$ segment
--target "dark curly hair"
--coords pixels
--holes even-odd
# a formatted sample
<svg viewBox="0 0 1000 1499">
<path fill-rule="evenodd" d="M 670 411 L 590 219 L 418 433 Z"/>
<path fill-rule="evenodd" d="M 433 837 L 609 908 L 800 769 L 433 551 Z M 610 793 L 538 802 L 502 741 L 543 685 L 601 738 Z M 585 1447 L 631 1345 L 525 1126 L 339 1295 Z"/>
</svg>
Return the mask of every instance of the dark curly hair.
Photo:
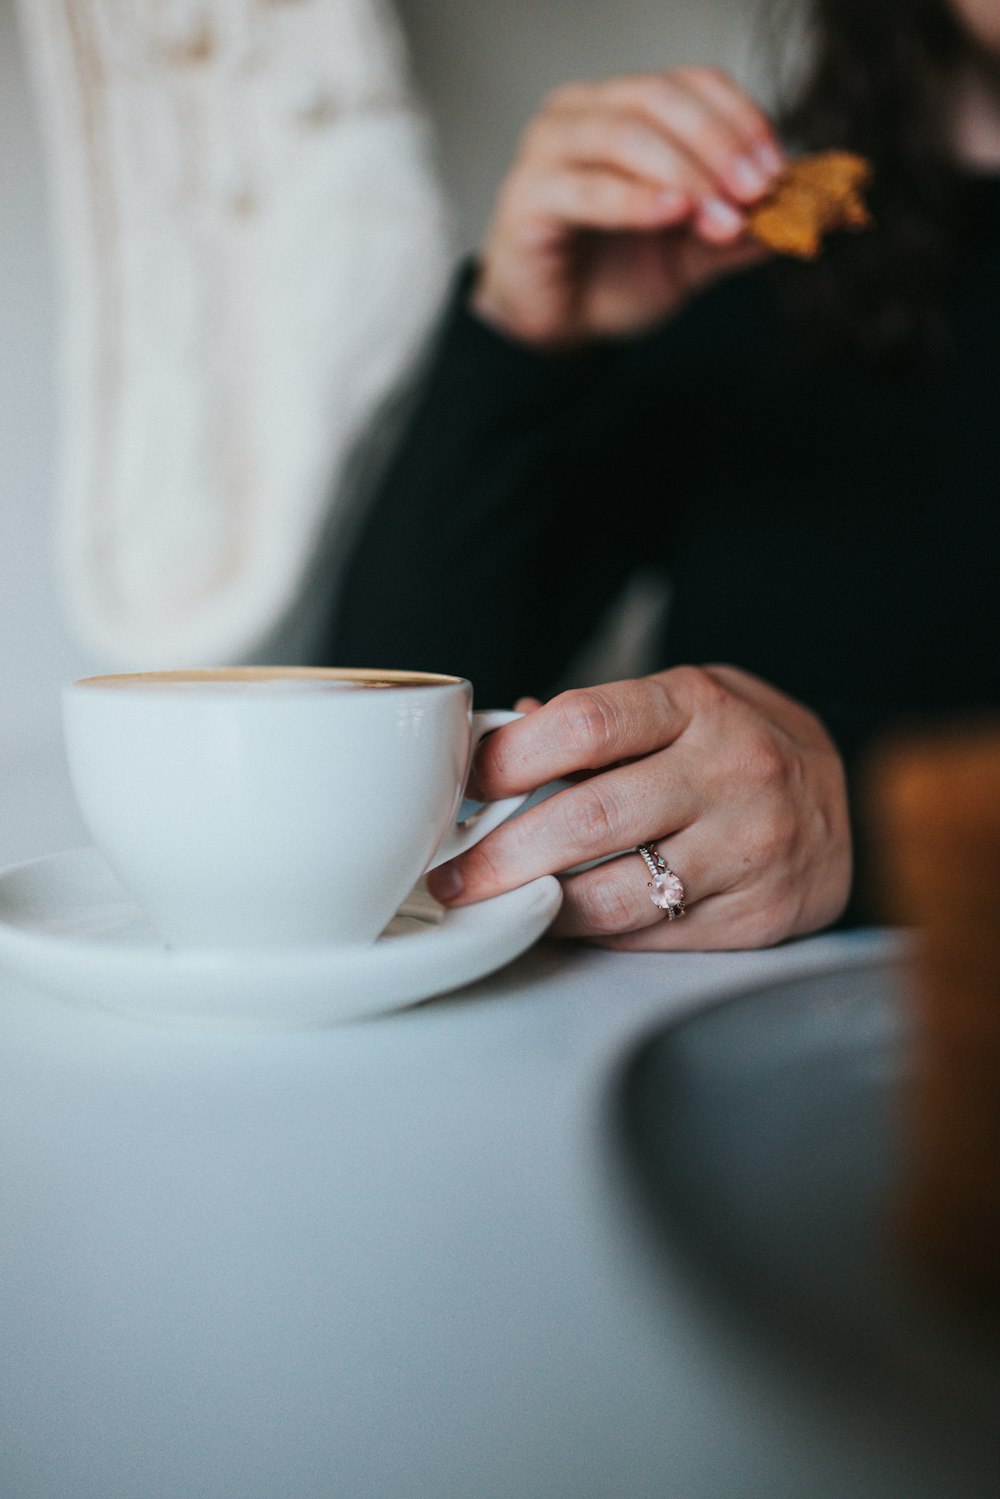
<svg viewBox="0 0 1000 1499">
<path fill-rule="evenodd" d="M 771 41 L 780 44 L 791 28 L 805 26 L 807 66 L 779 101 L 778 118 L 783 134 L 796 149 L 844 147 L 865 155 L 876 165 L 870 200 L 878 230 L 869 234 L 838 237 L 815 266 L 789 272 L 797 295 L 825 344 L 851 345 L 880 358 L 908 357 L 947 338 L 939 293 L 955 242 L 961 214 L 961 173 L 954 155 L 951 126 L 957 81 L 977 50 L 945 0 L 773 0 L 767 15 Z"/>
</svg>

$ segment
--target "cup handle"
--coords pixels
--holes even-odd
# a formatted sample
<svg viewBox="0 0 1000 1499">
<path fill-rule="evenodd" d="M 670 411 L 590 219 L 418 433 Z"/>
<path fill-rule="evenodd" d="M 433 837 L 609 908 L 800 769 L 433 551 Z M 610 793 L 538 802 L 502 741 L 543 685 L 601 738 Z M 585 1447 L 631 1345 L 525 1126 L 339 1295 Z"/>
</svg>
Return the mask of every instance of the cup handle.
<svg viewBox="0 0 1000 1499">
<path fill-rule="evenodd" d="M 463 821 L 456 823 L 444 838 L 427 868 L 428 872 L 469 849 L 492 831 L 523 805 L 531 793 L 526 793 L 486 803 Z M 524 716 L 519 712 L 498 709 L 475 712 L 472 717 L 472 735 L 463 788 L 468 780 L 476 750 L 483 737 L 497 728 Z"/>
</svg>

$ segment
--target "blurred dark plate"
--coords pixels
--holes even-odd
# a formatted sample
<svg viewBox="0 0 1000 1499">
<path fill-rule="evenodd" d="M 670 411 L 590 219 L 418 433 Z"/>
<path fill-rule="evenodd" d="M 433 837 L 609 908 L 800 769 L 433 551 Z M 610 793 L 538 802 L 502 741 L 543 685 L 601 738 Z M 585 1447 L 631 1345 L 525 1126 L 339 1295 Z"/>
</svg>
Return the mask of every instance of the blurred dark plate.
<svg viewBox="0 0 1000 1499">
<path fill-rule="evenodd" d="M 906 1059 L 906 971 L 899 963 L 886 961 L 791 981 L 734 998 L 679 1022 L 644 1045 L 627 1072 L 621 1102 L 625 1147 L 653 1233 L 724 1318 L 783 1356 L 880 1401 L 890 1389 L 893 1403 L 913 1421 L 946 1427 L 977 1469 L 1000 1477 L 1000 1341 L 973 1316 L 965 1318 L 908 1272 L 894 1233 L 891 1212 L 901 1158 L 895 1107 Z"/>
</svg>

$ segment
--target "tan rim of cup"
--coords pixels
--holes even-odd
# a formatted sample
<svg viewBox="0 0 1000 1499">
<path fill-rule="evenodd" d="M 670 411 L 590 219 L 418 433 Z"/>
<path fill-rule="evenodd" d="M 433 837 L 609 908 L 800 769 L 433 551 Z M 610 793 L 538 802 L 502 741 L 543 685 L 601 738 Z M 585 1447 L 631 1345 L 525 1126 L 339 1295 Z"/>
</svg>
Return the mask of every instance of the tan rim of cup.
<svg viewBox="0 0 1000 1499">
<path fill-rule="evenodd" d="M 445 674 L 389 669 L 314 667 L 243 667 L 197 668 L 142 672 L 105 674 L 79 679 L 72 685 L 79 687 L 107 687 L 114 688 L 175 685 L 256 682 L 299 680 L 306 682 L 352 682 L 361 685 L 408 688 L 428 686 L 459 685 L 466 679 Z"/>
</svg>

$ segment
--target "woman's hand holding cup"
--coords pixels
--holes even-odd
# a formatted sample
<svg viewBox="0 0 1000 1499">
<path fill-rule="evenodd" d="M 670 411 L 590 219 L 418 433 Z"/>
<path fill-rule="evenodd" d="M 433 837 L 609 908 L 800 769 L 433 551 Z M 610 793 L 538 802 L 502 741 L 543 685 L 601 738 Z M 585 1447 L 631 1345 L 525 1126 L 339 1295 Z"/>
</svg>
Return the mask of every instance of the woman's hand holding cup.
<svg viewBox="0 0 1000 1499">
<path fill-rule="evenodd" d="M 844 772 L 838 752 L 818 719 L 806 708 L 754 676 L 730 666 L 674 668 L 645 678 L 562 694 L 488 736 L 473 765 L 477 794 L 491 797 L 526 791 L 560 777 L 575 782 L 497 829 L 468 853 L 429 877 L 431 893 L 454 903 L 481 900 L 546 873 L 561 873 L 565 900 L 552 932 L 631 950 L 746 948 L 765 946 L 827 926 L 844 910 L 851 882 L 851 841 Z M 649 871 L 633 850 L 652 842 L 684 884 L 688 908 L 682 920 L 667 920 L 649 895 Z"/>
<path fill-rule="evenodd" d="M 760 258 L 765 252 L 745 238 L 745 209 L 768 193 L 785 163 L 781 147 L 765 112 L 726 74 L 713 68 L 695 67 L 558 88 L 526 130 L 517 157 L 501 189 L 470 300 L 475 311 L 509 335 L 541 347 L 570 349 L 591 339 L 632 333 L 679 309 L 686 299 L 714 277 Z"/>
</svg>

